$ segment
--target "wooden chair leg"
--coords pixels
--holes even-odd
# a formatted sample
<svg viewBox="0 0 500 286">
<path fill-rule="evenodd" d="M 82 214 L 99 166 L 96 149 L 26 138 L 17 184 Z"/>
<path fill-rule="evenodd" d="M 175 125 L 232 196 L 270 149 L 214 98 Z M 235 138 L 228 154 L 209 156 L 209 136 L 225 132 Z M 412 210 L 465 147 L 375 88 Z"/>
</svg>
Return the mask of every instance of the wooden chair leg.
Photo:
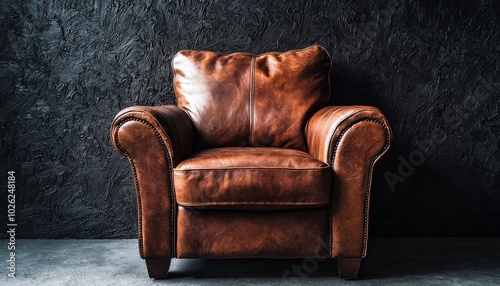
<svg viewBox="0 0 500 286">
<path fill-rule="evenodd" d="M 171 261 L 171 259 L 146 259 L 146 263 L 148 271 L 149 277 L 152 278 L 163 279 L 167 278 Z"/>
<path fill-rule="evenodd" d="M 338 258 L 338 268 L 339 274 L 341 278 L 352 279 L 357 279 L 362 258 Z"/>
</svg>

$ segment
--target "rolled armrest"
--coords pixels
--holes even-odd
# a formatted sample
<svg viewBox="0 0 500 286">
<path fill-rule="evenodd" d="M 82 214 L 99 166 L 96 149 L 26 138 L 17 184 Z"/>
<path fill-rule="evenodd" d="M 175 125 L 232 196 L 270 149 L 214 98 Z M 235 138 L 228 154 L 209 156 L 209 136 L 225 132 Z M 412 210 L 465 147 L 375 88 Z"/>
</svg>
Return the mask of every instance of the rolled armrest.
<svg viewBox="0 0 500 286">
<path fill-rule="evenodd" d="M 368 234 L 369 201 L 373 167 L 376 161 L 388 150 L 392 136 L 391 129 L 384 115 L 377 108 L 365 106 L 329 106 L 320 110 L 311 117 L 306 128 L 306 136 L 310 154 L 317 159 L 329 164 L 333 170 L 331 228 L 331 257 L 365 257 Z"/>
<path fill-rule="evenodd" d="M 127 108 L 118 113 L 112 125 L 111 140 L 115 148 L 127 157 L 131 165 L 137 194 L 138 212 L 139 247 L 141 258 L 169 258 L 175 256 L 175 216 L 176 212 L 175 197 L 173 183 L 172 171 L 175 166 L 191 154 L 193 145 L 194 129 L 190 120 L 186 113 L 175 105 L 154 107 L 136 106 Z"/>
<path fill-rule="evenodd" d="M 174 105 L 166 105 L 164 106 L 136 106 L 125 108 L 116 115 L 112 126 L 111 141 L 116 149 L 123 153 L 117 144 L 119 143 L 118 138 L 116 138 L 117 132 L 121 125 L 129 121 L 135 121 L 140 122 L 154 130 L 156 134 L 157 139 L 161 138 L 164 142 L 172 160 L 172 166 L 174 167 L 192 153 L 194 133 L 193 125 L 187 114 L 181 109 Z M 131 136 L 139 139 L 135 133 L 129 134 L 121 134 Z M 144 142 L 136 141 L 141 144 Z M 122 133 L 125 130 L 121 129 Z"/>
</svg>

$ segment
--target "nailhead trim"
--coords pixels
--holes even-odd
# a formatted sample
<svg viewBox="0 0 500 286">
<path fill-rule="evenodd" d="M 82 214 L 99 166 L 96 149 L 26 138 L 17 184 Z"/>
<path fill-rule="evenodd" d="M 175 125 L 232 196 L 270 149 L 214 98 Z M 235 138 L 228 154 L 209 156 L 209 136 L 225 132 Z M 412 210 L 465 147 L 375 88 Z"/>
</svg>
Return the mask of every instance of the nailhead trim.
<svg viewBox="0 0 500 286">
<path fill-rule="evenodd" d="M 115 134 L 115 142 L 118 148 L 127 158 L 130 163 L 132 168 L 137 197 L 138 207 L 138 218 L 139 245 L 140 253 L 141 257 L 144 257 L 143 239 L 142 230 L 142 207 L 141 203 L 140 190 L 138 181 L 136 169 L 132 159 L 129 153 L 123 148 L 119 142 L 118 137 L 118 133 L 120 128 L 126 123 L 130 121 L 136 121 L 144 124 L 152 129 L 160 142 L 166 156 L 169 172 L 170 185 L 171 209 L 172 207 L 171 216 L 171 257 L 175 258 L 176 249 L 175 248 L 175 206 L 175 198 L 173 180 L 172 170 L 173 170 L 171 162 L 169 153 L 165 143 L 157 129 L 151 124 L 145 120 L 137 118 L 126 118 L 118 124 Z"/>
<path fill-rule="evenodd" d="M 369 204 L 372 180 L 372 175 L 375 162 L 378 158 L 386 152 L 389 146 L 390 136 L 389 128 L 383 123 L 377 120 L 373 119 L 361 119 L 354 122 L 345 128 L 342 132 L 337 140 L 332 156 L 331 165 L 333 169 L 333 163 L 335 159 L 336 153 L 341 140 L 349 129 L 353 127 L 357 124 L 364 122 L 370 122 L 375 123 L 380 125 L 384 128 L 386 135 L 386 141 L 384 146 L 382 150 L 371 159 L 369 167 L 368 180 L 366 191 L 364 214 L 363 242 L 361 256 L 363 258 L 365 257 L 364 253 L 365 253 L 367 241 L 368 226 Z M 330 254 L 333 251 L 332 246 L 333 233 L 332 230 L 332 224 L 330 220 Z M 331 215 L 330 218 L 331 221 Z"/>
</svg>

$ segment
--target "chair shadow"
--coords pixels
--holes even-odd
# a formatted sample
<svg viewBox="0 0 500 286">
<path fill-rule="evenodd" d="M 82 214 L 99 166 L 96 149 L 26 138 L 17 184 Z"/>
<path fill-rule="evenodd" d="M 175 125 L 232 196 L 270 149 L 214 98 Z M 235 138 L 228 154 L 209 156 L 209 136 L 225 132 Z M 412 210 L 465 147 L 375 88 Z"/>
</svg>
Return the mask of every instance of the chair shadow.
<svg viewBox="0 0 500 286">
<path fill-rule="evenodd" d="M 457 274 L 478 272 L 485 273 L 497 273 L 500 280 L 500 238 L 428 238 L 405 238 L 373 239 L 370 246 L 370 255 L 365 260 L 360 273 L 360 279 L 373 280 L 406 276 L 442 274 L 456 272 Z"/>
<path fill-rule="evenodd" d="M 322 261 L 317 261 L 317 264 L 306 265 L 315 271 L 305 271 L 302 267 L 304 259 L 182 259 L 177 261 L 177 268 L 183 268 L 179 271 L 173 270 L 169 275 L 170 278 L 177 278 L 189 276 L 199 278 L 223 278 L 262 277 L 277 278 L 281 279 L 285 276 L 291 278 L 300 278 L 328 276 L 336 275 L 336 261 L 330 259 Z M 299 273 L 295 275 L 294 268 L 299 268 Z"/>
<path fill-rule="evenodd" d="M 379 238 L 371 240 L 369 255 L 363 262 L 360 271 L 359 280 L 382 280 L 390 278 L 403 278 L 408 276 L 431 275 L 455 272 L 459 273 L 480 271 L 500 275 L 500 238 Z M 251 278 L 296 279 L 328 277 L 338 277 L 336 260 L 330 259 L 315 262 L 303 259 L 178 259 L 173 261 L 172 271 L 169 275 L 170 279 L 190 277 L 195 278 Z"/>
</svg>

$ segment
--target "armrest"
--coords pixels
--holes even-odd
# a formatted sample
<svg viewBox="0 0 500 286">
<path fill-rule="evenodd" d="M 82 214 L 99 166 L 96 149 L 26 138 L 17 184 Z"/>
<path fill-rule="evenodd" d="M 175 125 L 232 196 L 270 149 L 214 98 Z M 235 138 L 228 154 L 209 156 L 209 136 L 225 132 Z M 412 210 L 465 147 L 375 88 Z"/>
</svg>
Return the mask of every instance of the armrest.
<svg viewBox="0 0 500 286">
<path fill-rule="evenodd" d="M 369 201 L 373 168 L 376 161 L 388 150 L 392 136 L 391 129 L 384 115 L 377 108 L 365 106 L 329 106 L 320 110 L 311 117 L 306 128 L 306 136 L 310 154 L 317 159 L 329 164 L 333 168 L 331 231 L 331 257 L 365 257 L 368 234 Z"/>
<path fill-rule="evenodd" d="M 175 105 L 154 107 L 136 106 L 127 108 L 119 112 L 113 121 L 111 133 L 111 141 L 115 148 L 127 157 L 131 165 L 137 194 L 138 214 L 139 250 L 142 258 L 169 258 L 175 256 L 175 224 L 176 207 L 172 173 L 175 166 L 191 154 L 193 142 L 193 126 L 187 114 Z"/>
<path fill-rule="evenodd" d="M 121 149 L 118 147 L 119 141 L 116 137 L 121 125 L 129 121 L 135 121 L 140 122 L 154 130 L 157 139 L 162 139 L 166 146 L 172 160 L 172 167 L 174 167 L 192 153 L 194 138 L 194 129 L 190 117 L 181 109 L 174 105 L 167 105 L 163 106 L 136 106 L 125 108 L 116 115 L 112 125 L 111 140 L 115 148 L 119 151 L 123 153 Z M 142 145 L 145 142 L 136 141 Z M 129 136 L 136 136 L 132 132 Z"/>
</svg>

